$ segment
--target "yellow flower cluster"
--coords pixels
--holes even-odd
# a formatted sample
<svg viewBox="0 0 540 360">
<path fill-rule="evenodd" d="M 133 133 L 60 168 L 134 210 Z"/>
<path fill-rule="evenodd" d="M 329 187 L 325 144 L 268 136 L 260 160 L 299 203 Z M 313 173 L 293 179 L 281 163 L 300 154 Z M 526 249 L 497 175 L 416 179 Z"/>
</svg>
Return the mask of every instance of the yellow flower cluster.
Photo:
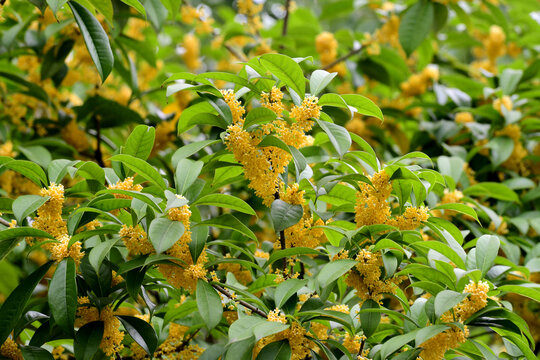
<svg viewBox="0 0 540 360">
<path fill-rule="evenodd" d="M 184 205 L 181 207 L 169 209 L 168 218 L 173 221 L 180 221 L 184 226 L 184 233 L 165 254 L 178 258 L 180 261 L 173 261 L 178 265 L 164 264 L 157 265 L 160 271 L 172 285 L 178 288 L 182 287 L 190 291 L 194 291 L 198 279 L 205 278 L 207 272 L 204 266 L 207 260 L 206 252 L 204 250 L 195 264 L 189 249 L 189 244 L 191 241 L 190 220 L 191 212 L 188 205 Z"/>
<path fill-rule="evenodd" d="M 0 156 L 4 156 L 14 158 L 16 155 L 15 151 L 13 149 L 13 143 L 10 141 L 8 141 L 1 145 L 0 146 Z"/>
<path fill-rule="evenodd" d="M 119 234 L 129 252 L 130 256 L 145 255 L 153 253 L 154 249 L 147 237 L 147 235 L 140 225 L 132 226 L 128 226 L 124 224 L 120 230 Z"/>
<path fill-rule="evenodd" d="M 254 254 L 255 257 L 263 259 L 269 259 L 269 253 L 259 249 L 257 249 Z"/>
<path fill-rule="evenodd" d="M 262 349 L 265 346 L 273 342 L 284 340 L 288 340 L 291 348 L 291 360 L 303 360 L 310 354 L 310 350 L 316 348 L 316 344 L 306 338 L 307 331 L 297 322 L 293 322 L 289 328 L 276 334 L 263 338 L 256 343 L 254 350 L 254 359 Z"/>
<path fill-rule="evenodd" d="M 270 93 L 262 92 L 261 95 L 261 106 L 269 109 L 273 111 L 278 117 L 282 117 L 283 109 L 284 111 L 284 106 L 282 102 L 283 94 L 280 89 L 275 86 L 273 86 Z"/>
<path fill-rule="evenodd" d="M 366 337 L 362 335 L 356 335 L 352 336 L 348 333 L 346 333 L 343 341 L 343 345 L 351 354 L 355 354 L 359 352 L 361 346 L 361 342 L 366 340 Z"/>
<path fill-rule="evenodd" d="M 194 71 L 198 69 L 201 65 L 200 57 L 200 41 L 195 35 L 191 34 L 186 34 L 183 39 L 182 45 L 184 49 L 184 52 L 182 56 L 183 61 L 190 71 Z"/>
<path fill-rule="evenodd" d="M 0 355 L 3 357 L 14 360 L 23 360 L 23 356 L 21 351 L 18 346 L 13 339 L 9 338 L 7 338 L 0 348 Z"/>
<path fill-rule="evenodd" d="M 455 122 L 457 123 L 464 124 L 474 122 L 474 118 L 472 114 L 469 112 L 457 112 L 455 116 Z"/>
<path fill-rule="evenodd" d="M 462 323 L 474 314 L 484 308 L 487 304 L 487 294 L 489 290 L 489 285 L 485 282 L 481 281 L 477 283 L 471 281 L 464 289 L 464 293 L 469 293 L 470 295 L 460 303 L 453 307 L 452 311 L 447 312 L 440 317 L 445 322 L 458 322 Z M 469 334 L 467 326 L 464 326 L 464 331 L 457 327 L 452 325 L 450 329 L 438 334 L 425 342 L 421 346 L 424 350 L 420 353 L 420 357 L 424 360 L 439 360 L 443 359 L 446 352 L 451 349 L 458 347 L 460 344 L 465 342 Z"/>
<path fill-rule="evenodd" d="M 330 32 L 322 32 L 317 36 L 315 40 L 316 50 L 320 57 L 322 67 L 324 67 L 332 63 L 337 59 L 338 51 L 338 43 L 334 36 L 334 34 Z M 326 70 L 330 72 L 337 72 L 341 76 L 346 75 L 347 70 L 345 64 L 341 62 Z"/>
<path fill-rule="evenodd" d="M 255 34 L 262 28 L 262 24 L 261 19 L 259 14 L 263 8 L 263 3 L 257 3 L 253 0 L 237 0 L 238 13 L 246 16 L 247 18 L 248 27 L 251 33 Z"/>
<path fill-rule="evenodd" d="M 513 108 L 513 104 L 511 98 L 507 95 L 505 95 L 500 98 L 495 99 L 493 102 L 493 108 L 498 111 L 502 116 L 503 114 L 503 109 L 502 111 L 503 105 L 506 110 L 511 111 Z"/>
<path fill-rule="evenodd" d="M 33 194 L 39 194 L 40 189 L 37 185 L 27 178 L 20 174 L 12 170 L 5 170 L 0 176 L 0 186 L 10 197 L 15 198 L 20 195 Z"/>
<path fill-rule="evenodd" d="M 50 199 L 38 209 L 37 216 L 31 226 L 44 231 L 52 235 L 58 242 L 44 244 L 43 247 L 51 253 L 52 259 L 58 262 L 67 257 L 72 257 L 77 265 L 78 265 L 85 254 L 81 251 L 82 245 L 80 241 L 77 241 L 68 248 L 69 243 L 71 238 L 68 234 L 66 223 L 62 218 L 62 211 L 64 200 L 64 187 L 60 184 L 51 183 L 50 187 L 41 189 L 40 196 L 50 196 Z"/>
<path fill-rule="evenodd" d="M 369 178 L 373 185 L 372 186 L 364 182 L 359 182 L 360 190 L 357 194 L 355 209 L 355 221 L 358 227 L 366 225 L 380 224 L 384 224 L 391 215 L 390 208 L 387 200 L 390 195 L 392 190 L 392 186 L 390 182 L 390 178 L 386 171 L 382 170 L 369 177 Z"/>
<path fill-rule="evenodd" d="M 223 270 L 232 273 L 239 282 L 246 285 L 252 281 L 252 276 L 250 271 L 243 268 L 240 264 L 231 262 L 222 263 L 218 264 L 218 270 Z M 229 259 L 232 258 L 230 253 L 227 253 L 224 257 Z"/>
<path fill-rule="evenodd" d="M 391 193 L 392 189 L 389 176 L 384 169 L 369 177 L 372 186 L 364 182 L 359 182 L 360 190 L 357 194 L 357 198 L 355 208 L 355 220 L 358 228 L 365 225 L 386 224 L 396 227 L 401 230 L 414 230 L 420 226 L 422 222 L 429 218 L 428 210 L 425 206 L 417 207 L 407 207 L 402 215 L 391 217 L 391 210 L 387 200 Z"/>
<path fill-rule="evenodd" d="M 127 177 L 124 181 L 119 181 L 116 183 L 107 187 L 109 189 L 115 189 L 132 191 L 136 191 L 140 192 L 143 188 L 140 184 L 135 184 L 134 186 L 134 181 L 133 177 Z M 127 195 L 119 194 L 115 194 L 113 195 L 117 198 L 127 199 L 131 199 L 132 197 Z"/>
<path fill-rule="evenodd" d="M 475 61 L 471 63 L 473 74 L 478 75 L 478 70 L 481 69 L 488 71 L 494 74 L 497 74 L 497 66 L 496 62 L 498 58 L 506 54 L 507 50 L 506 44 L 506 35 L 503 29 L 497 25 L 492 25 L 489 30 L 489 34 L 485 35 L 477 34 L 477 36 L 482 42 L 484 46 L 474 48 L 473 51 L 474 55 L 478 58 L 486 57 L 486 59 Z M 519 50 L 519 48 L 515 49 L 515 44 L 512 48 L 513 53 Z"/>
<path fill-rule="evenodd" d="M 209 34 L 213 31 L 212 25 L 215 21 L 201 8 L 196 8 L 189 5 L 182 5 L 181 10 L 181 18 L 183 23 L 188 24 L 192 24 L 196 21 L 196 30 L 197 34 Z"/>
<path fill-rule="evenodd" d="M 125 334 L 119 330 L 121 321 L 116 318 L 110 305 L 104 307 L 100 312 L 97 308 L 90 305 L 89 297 L 79 297 L 78 300 L 79 305 L 76 316 L 75 327 L 81 327 L 90 322 L 97 321 L 103 321 L 104 325 L 104 331 L 100 346 L 104 353 L 112 359 L 115 357 L 115 354 L 123 349 L 122 341 Z"/>
<path fill-rule="evenodd" d="M 413 96 L 420 95 L 426 92 L 427 89 L 433 81 L 437 81 L 439 77 L 439 72 L 437 68 L 429 66 L 424 68 L 421 73 L 411 75 L 408 80 L 400 84 L 400 87 L 403 93 L 403 96 Z"/>
<path fill-rule="evenodd" d="M 56 346 L 58 347 L 54 347 L 52 353 L 54 359 L 67 360 L 69 359 L 69 355 L 65 352 L 65 348 L 61 346 Z"/>
<path fill-rule="evenodd" d="M 528 154 L 527 150 L 526 150 L 521 141 L 521 129 L 518 124 L 509 124 L 502 129 L 495 132 L 494 136 L 506 136 L 510 137 L 513 141 L 514 145 L 513 150 L 511 154 L 508 159 L 500 165 L 512 171 L 525 175 L 529 175 L 529 170 L 524 161 L 524 159 Z"/>
<path fill-rule="evenodd" d="M 381 279 L 382 274 L 381 269 L 383 265 L 382 257 L 380 253 L 373 253 L 365 249 L 359 252 L 356 258 L 358 264 L 350 271 L 348 273 L 346 280 L 346 284 L 352 287 L 357 291 L 357 295 L 363 300 L 370 299 L 379 302 L 382 300 L 384 293 L 395 293 L 395 285 L 400 283 L 403 279 L 400 277 L 395 277 L 387 279 Z"/>
<path fill-rule="evenodd" d="M 269 312 L 267 317 L 268 321 L 274 322 L 278 322 L 284 324 L 288 323 L 287 322 L 286 317 L 280 310 L 276 308 L 276 309 Z"/>
</svg>

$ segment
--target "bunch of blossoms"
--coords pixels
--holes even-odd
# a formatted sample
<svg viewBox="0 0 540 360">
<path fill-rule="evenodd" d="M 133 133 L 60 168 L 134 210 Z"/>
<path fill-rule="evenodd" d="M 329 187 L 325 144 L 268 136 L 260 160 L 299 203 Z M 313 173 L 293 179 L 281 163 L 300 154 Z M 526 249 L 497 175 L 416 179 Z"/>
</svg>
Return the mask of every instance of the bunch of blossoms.
<svg viewBox="0 0 540 360">
<path fill-rule="evenodd" d="M 79 328 L 93 321 L 102 321 L 104 324 L 104 330 L 102 339 L 100 345 L 101 350 L 109 357 L 114 360 L 116 354 L 124 348 L 122 341 L 125 335 L 124 332 L 120 331 L 120 320 L 114 316 L 114 312 L 110 304 L 100 309 L 91 305 L 88 297 L 79 297 L 78 300 L 79 306 L 76 314 L 75 327 Z"/>
<path fill-rule="evenodd" d="M 312 144 L 312 138 L 304 134 L 313 127 L 314 121 L 310 118 L 319 118 L 321 107 L 317 105 L 318 98 L 313 96 L 306 97 L 300 106 L 293 106 L 290 112 L 290 117 L 295 120 L 290 124 L 282 118 L 284 106 L 281 101 L 283 95 L 279 89 L 273 88 L 269 94 L 265 93 L 261 94 L 262 106 L 273 110 L 278 118 L 271 123 L 263 125 L 260 129 L 251 132 L 243 128 L 245 108 L 236 98 L 233 90 L 222 90 L 221 92 L 232 113 L 233 123 L 228 127 L 225 142 L 228 149 L 234 154 L 235 158 L 243 167 L 245 177 L 250 181 L 248 186 L 254 190 L 256 195 L 261 198 L 266 206 L 270 206 L 274 200 L 276 195 L 284 183 L 278 178 L 284 171 L 292 156 L 284 150 L 273 146 L 263 147 L 257 147 L 262 140 L 263 136 L 272 133 L 288 145 L 297 148 Z"/>
<path fill-rule="evenodd" d="M 487 294 L 489 290 L 489 285 L 485 282 L 481 281 L 477 283 L 471 281 L 468 285 L 466 285 L 463 292 L 471 294 L 461 302 L 454 306 L 452 310 L 445 313 L 441 316 L 441 320 L 446 323 L 458 322 L 462 324 L 471 316 L 482 309 L 487 305 Z M 444 331 L 436 335 L 420 345 L 423 349 L 419 356 L 423 360 L 438 360 L 443 359 L 446 352 L 451 349 L 456 348 L 467 340 L 469 333 L 467 326 L 463 324 L 463 331 L 455 325 L 450 325 L 450 329 Z"/>
<path fill-rule="evenodd" d="M 186 344 L 185 340 L 190 338 L 186 334 L 190 328 L 186 326 L 175 323 L 171 323 L 169 326 L 167 338 L 160 345 L 153 354 L 153 358 L 192 360 L 200 359 L 199 358 L 205 349 L 196 344 Z M 133 342 L 130 348 L 134 360 L 150 359 L 147 352 L 137 343 Z M 147 313 L 146 315 L 134 315 L 137 317 L 149 323 L 150 317 Z"/>
<path fill-rule="evenodd" d="M 249 31 L 253 34 L 256 34 L 263 26 L 259 15 L 263 8 L 263 3 L 257 1 L 251 0 L 237 0 L 238 13 L 247 17 L 247 22 Z"/>
<path fill-rule="evenodd" d="M 338 43 L 334 36 L 334 34 L 329 32 L 322 32 L 317 36 L 315 40 L 316 50 L 320 57 L 322 68 L 330 65 L 336 61 L 338 54 Z M 327 69 L 330 72 L 337 72 L 341 76 L 345 76 L 347 71 L 344 61 L 334 65 Z"/>
<path fill-rule="evenodd" d="M 372 185 L 359 181 L 360 190 L 357 194 L 357 199 L 355 209 L 355 219 L 357 227 L 379 224 L 391 225 L 401 230 L 416 230 L 429 216 L 425 207 L 407 207 L 402 215 L 392 217 L 390 205 L 387 201 L 391 194 L 392 188 L 389 175 L 384 169 L 369 177 Z M 382 300 L 384 293 L 394 293 L 396 284 L 400 283 L 404 278 L 395 276 L 388 279 L 381 278 L 383 265 L 382 256 L 378 251 L 374 253 L 365 248 L 358 253 L 356 257 L 358 264 L 348 274 L 346 283 L 357 291 L 357 295 L 363 299 L 371 299 L 378 302 Z"/>
<path fill-rule="evenodd" d="M 421 73 L 411 75 L 407 81 L 403 82 L 400 86 L 404 96 L 411 96 L 420 95 L 426 92 L 429 85 L 438 80 L 439 76 L 439 70 L 435 67 L 429 66 L 424 68 Z"/>
<path fill-rule="evenodd" d="M 62 212 L 64 201 L 64 188 L 62 184 L 51 183 L 50 187 L 41 189 L 40 195 L 51 197 L 37 211 L 38 215 L 32 224 L 33 228 L 42 230 L 52 235 L 57 241 L 44 244 L 43 248 L 49 251 L 52 259 L 58 262 L 67 257 L 73 258 L 77 266 L 85 254 L 81 251 L 82 245 L 80 241 L 77 241 L 68 248 L 69 243 L 71 238 L 68 233 L 66 221 L 62 219 Z M 27 238 L 27 242 L 31 245 L 33 241 Z"/>
</svg>

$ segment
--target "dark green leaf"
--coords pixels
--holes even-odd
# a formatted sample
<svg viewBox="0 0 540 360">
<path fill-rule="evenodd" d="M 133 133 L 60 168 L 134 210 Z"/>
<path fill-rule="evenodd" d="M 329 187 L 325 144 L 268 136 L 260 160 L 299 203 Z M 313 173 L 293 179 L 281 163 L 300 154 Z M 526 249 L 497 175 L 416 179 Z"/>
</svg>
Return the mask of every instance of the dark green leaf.
<svg viewBox="0 0 540 360">
<path fill-rule="evenodd" d="M 85 360 L 91 360 L 94 356 L 98 350 L 103 337 L 104 329 L 104 323 L 101 321 L 96 321 L 83 325 L 77 332 L 75 336 L 74 347 L 74 353 L 76 359 Z"/>
<path fill-rule="evenodd" d="M 208 328 L 210 330 L 217 326 L 221 320 L 223 311 L 223 309 L 220 296 L 212 286 L 200 278 L 197 283 L 196 294 L 197 306 L 200 314 Z"/>
<path fill-rule="evenodd" d="M 124 327 L 132 338 L 138 344 L 152 357 L 158 345 L 158 339 L 156 333 L 150 324 L 143 320 L 135 317 L 129 316 L 121 316 L 117 315 L 117 317 L 122 323 Z"/>
</svg>

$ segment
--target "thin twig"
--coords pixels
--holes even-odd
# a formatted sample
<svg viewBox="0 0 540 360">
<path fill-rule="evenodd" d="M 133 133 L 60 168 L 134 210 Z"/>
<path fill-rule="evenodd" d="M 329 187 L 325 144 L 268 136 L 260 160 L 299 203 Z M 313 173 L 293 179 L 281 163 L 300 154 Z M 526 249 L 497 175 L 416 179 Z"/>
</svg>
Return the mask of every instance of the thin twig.
<svg viewBox="0 0 540 360">
<path fill-rule="evenodd" d="M 248 60 L 247 58 L 238 52 L 233 48 L 229 45 L 224 43 L 224 47 L 235 57 L 242 62 L 247 62 Z"/>
<path fill-rule="evenodd" d="M 10 223 L 2 218 L 0 218 L 0 224 L 5 225 L 3 226 L 8 226 L 9 228 L 10 224 Z"/>
<path fill-rule="evenodd" d="M 284 17 L 284 21 L 282 31 L 282 35 L 284 38 L 287 34 L 288 28 L 289 15 L 290 9 L 290 0 L 286 0 L 285 6 L 285 10 L 286 12 Z"/>
<path fill-rule="evenodd" d="M 327 70 L 340 63 L 355 55 L 359 53 L 363 50 L 363 47 L 359 47 L 361 48 L 354 49 L 345 55 L 326 65 L 322 67 L 323 70 Z"/>
<path fill-rule="evenodd" d="M 267 318 L 267 314 L 255 306 L 246 302 L 242 300 L 237 300 L 241 305 L 255 313 L 265 318 Z M 224 295 L 231 299 L 233 299 L 232 295 L 228 290 L 217 284 L 212 284 L 213 287 L 218 291 Z"/>
</svg>

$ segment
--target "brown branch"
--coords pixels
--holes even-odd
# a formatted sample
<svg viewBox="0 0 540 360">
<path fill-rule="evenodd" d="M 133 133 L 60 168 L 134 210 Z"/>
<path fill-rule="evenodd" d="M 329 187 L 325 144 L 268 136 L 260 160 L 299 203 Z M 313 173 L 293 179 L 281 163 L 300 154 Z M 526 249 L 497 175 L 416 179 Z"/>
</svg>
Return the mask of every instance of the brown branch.
<svg viewBox="0 0 540 360">
<path fill-rule="evenodd" d="M 224 47 L 235 57 L 242 62 L 247 62 L 248 60 L 245 56 L 236 51 L 236 50 L 229 45 L 224 43 Z"/>
<path fill-rule="evenodd" d="M 352 50 L 348 53 L 332 62 L 322 67 L 323 70 L 327 70 L 340 63 L 355 55 L 359 53 L 363 50 L 363 47 L 359 47 L 361 48 L 354 49 Z"/>
<path fill-rule="evenodd" d="M 265 318 L 268 318 L 267 314 L 255 306 L 246 302 L 242 300 L 234 300 L 236 301 L 240 304 L 246 308 L 259 315 Z M 231 299 L 233 299 L 232 295 L 228 290 L 217 284 L 212 284 L 213 287 L 218 291 L 224 295 Z"/>
<path fill-rule="evenodd" d="M 290 0 L 286 0 L 285 6 L 285 10 L 286 12 L 284 17 L 284 21 L 282 31 L 282 35 L 284 38 L 287 34 L 288 28 L 289 15 L 290 9 Z"/>
<path fill-rule="evenodd" d="M 10 225 L 10 223 L 4 219 L 2 218 L 0 218 L 0 224 L 4 225 L 9 227 Z"/>
</svg>

